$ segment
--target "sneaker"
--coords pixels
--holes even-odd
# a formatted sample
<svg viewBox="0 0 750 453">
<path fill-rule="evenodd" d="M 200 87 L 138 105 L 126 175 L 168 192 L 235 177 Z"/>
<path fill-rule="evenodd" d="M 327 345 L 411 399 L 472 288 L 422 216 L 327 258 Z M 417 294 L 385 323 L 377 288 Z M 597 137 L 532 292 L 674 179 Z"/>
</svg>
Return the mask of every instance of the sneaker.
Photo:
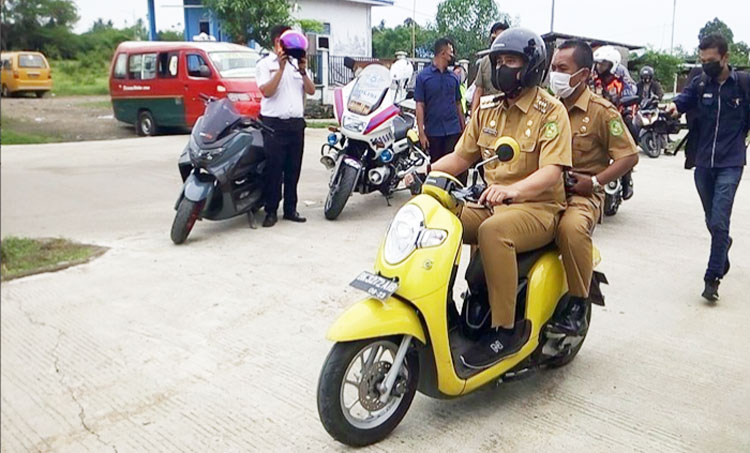
<svg viewBox="0 0 750 453">
<path fill-rule="evenodd" d="M 493 328 L 482 336 L 473 348 L 461 355 L 461 360 L 466 367 L 475 369 L 487 367 L 499 361 L 501 358 L 513 353 L 518 349 L 522 342 L 521 333 L 523 329 L 518 326 L 519 328 L 515 329 Z"/>
<path fill-rule="evenodd" d="M 713 280 L 705 280 L 705 288 L 701 296 L 710 302 L 715 302 L 719 300 L 718 288 L 720 282 L 717 278 Z"/>
<path fill-rule="evenodd" d="M 579 336 L 584 334 L 588 327 L 586 316 L 586 306 L 585 299 L 578 297 L 571 297 L 566 311 L 560 318 L 550 325 L 551 332 L 575 336 Z"/>
</svg>

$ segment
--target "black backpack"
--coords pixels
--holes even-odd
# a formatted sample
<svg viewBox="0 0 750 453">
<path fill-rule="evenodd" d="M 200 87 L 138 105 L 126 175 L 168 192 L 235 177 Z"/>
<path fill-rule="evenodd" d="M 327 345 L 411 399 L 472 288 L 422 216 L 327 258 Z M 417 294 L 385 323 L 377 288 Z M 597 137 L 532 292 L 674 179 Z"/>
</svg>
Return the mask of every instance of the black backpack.
<svg viewBox="0 0 750 453">
<path fill-rule="evenodd" d="M 688 169 L 695 167 L 695 159 L 697 152 L 699 133 L 699 120 L 700 115 L 697 107 L 686 113 L 688 133 L 684 140 L 685 144 L 685 168 Z M 738 84 L 743 97 L 746 108 L 750 105 L 750 73 L 740 71 L 736 71 Z M 698 88 L 698 99 L 702 99 L 706 86 L 711 80 L 705 73 L 700 72 L 700 80 Z M 744 129 L 745 135 L 750 131 L 750 112 L 749 110 Z"/>
</svg>

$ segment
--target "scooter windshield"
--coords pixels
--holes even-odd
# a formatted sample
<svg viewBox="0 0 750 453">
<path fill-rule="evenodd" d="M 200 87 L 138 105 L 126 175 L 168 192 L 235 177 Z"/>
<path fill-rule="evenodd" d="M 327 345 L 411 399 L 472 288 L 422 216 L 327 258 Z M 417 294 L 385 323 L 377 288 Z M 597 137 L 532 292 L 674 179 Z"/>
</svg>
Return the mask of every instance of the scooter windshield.
<svg viewBox="0 0 750 453">
<path fill-rule="evenodd" d="M 197 124 L 193 134 L 197 134 L 196 140 L 200 140 L 203 144 L 210 144 L 222 137 L 225 130 L 240 121 L 242 117 L 236 110 L 232 102 L 227 97 L 216 101 L 209 102 L 201 121 Z"/>
<path fill-rule="evenodd" d="M 349 98 L 347 108 L 351 112 L 361 115 L 368 115 L 378 108 L 383 98 L 385 91 L 390 87 L 390 72 L 385 66 L 378 64 L 374 64 L 366 66 L 359 75 Z"/>
</svg>

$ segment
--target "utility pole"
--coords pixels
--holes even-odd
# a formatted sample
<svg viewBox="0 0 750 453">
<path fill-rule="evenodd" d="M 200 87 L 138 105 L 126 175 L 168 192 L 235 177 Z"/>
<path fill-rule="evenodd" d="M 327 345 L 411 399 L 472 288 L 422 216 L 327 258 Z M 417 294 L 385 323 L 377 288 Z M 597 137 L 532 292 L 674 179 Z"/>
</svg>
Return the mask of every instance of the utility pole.
<svg viewBox="0 0 750 453">
<path fill-rule="evenodd" d="M 551 34 L 554 30 L 554 16 L 555 4 L 555 0 L 552 0 L 551 19 L 550 28 L 550 32 Z"/>
<path fill-rule="evenodd" d="M 415 42 L 416 26 L 416 0 L 414 0 L 413 3 L 412 27 L 412 58 L 416 58 L 415 50 L 416 48 Z"/>
<path fill-rule="evenodd" d="M 676 1 L 678 0 L 674 0 L 673 2 L 673 6 L 672 27 L 671 34 L 670 51 L 670 55 L 674 55 L 674 39 L 675 23 Z"/>
</svg>

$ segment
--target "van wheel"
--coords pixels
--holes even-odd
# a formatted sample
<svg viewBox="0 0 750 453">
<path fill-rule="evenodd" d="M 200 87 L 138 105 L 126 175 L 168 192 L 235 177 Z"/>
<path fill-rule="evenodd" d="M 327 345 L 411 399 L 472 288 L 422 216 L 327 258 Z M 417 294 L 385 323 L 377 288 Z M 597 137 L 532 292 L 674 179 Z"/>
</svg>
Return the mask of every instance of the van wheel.
<svg viewBox="0 0 750 453">
<path fill-rule="evenodd" d="M 37 98 L 43 98 L 47 93 L 47 91 L 36 91 L 35 94 Z"/>
<path fill-rule="evenodd" d="M 1 91 L 2 97 L 10 97 L 10 92 L 7 86 L 3 84 L 2 86 L 2 90 Z"/>
<path fill-rule="evenodd" d="M 156 135 L 157 131 L 156 123 L 150 111 L 144 110 L 139 113 L 137 121 L 135 126 L 137 135 L 140 136 L 152 136 Z"/>
</svg>

